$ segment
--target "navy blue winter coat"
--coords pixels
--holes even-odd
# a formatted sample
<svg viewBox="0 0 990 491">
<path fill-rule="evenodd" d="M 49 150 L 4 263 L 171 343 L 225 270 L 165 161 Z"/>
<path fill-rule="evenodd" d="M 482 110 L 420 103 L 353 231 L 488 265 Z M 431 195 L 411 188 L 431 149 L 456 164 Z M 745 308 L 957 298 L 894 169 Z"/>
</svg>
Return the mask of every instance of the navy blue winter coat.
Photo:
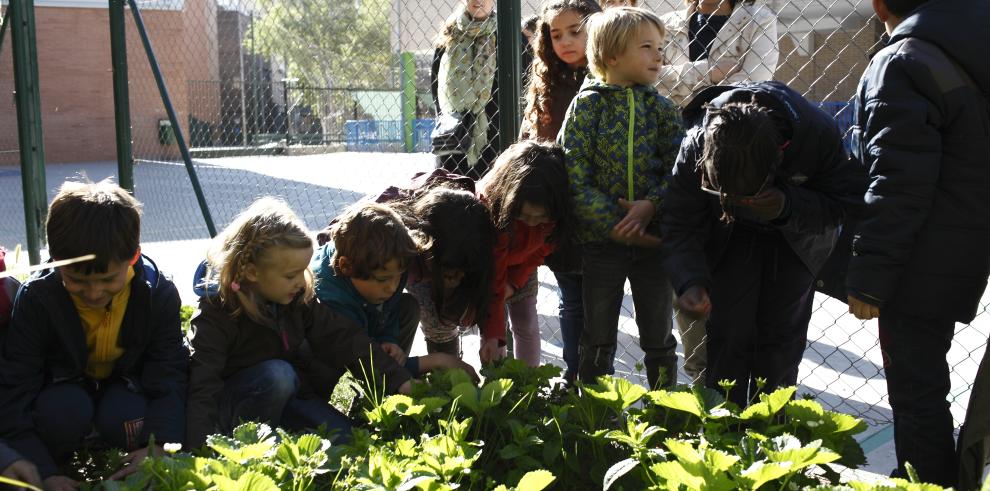
<svg viewBox="0 0 990 491">
<path fill-rule="evenodd" d="M 31 413 L 34 400 L 44 387 L 53 383 L 85 380 L 88 352 L 84 330 L 74 305 L 57 270 L 50 270 L 23 285 L 17 294 L 10 326 L 3 335 L 0 359 L 0 435 L 12 449 L 36 465 L 43 480 L 56 472 L 55 462 L 35 431 Z M 183 343 L 179 317 L 180 299 L 176 288 L 147 256 L 135 263 L 129 302 L 121 325 L 118 343 L 125 352 L 116 362 L 110 378 L 128 380 L 149 399 L 139 442 L 146 444 L 149 435 L 154 434 L 157 442 L 183 442 L 185 427 L 185 400 L 189 352 Z"/>
<path fill-rule="evenodd" d="M 716 107 L 732 102 L 750 102 L 755 95 L 757 103 L 769 110 L 784 138 L 790 142 L 784 150 L 782 161 L 772 183 L 786 195 L 786 207 L 780 218 L 764 225 L 778 231 L 812 274 L 817 273 L 833 249 L 840 225 L 861 200 L 865 184 L 862 172 L 850 162 L 843 148 L 840 133 L 833 119 L 782 83 L 770 81 L 710 87 L 698 93 L 683 111 L 685 125 L 690 128 L 681 146 L 670 183 L 663 198 L 662 235 L 668 254 L 664 264 L 676 292 L 680 294 L 692 286 L 699 285 L 711 289 L 711 271 L 723 254 L 736 224 L 720 222 L 722 210 L 717 197 L 702 191 L 698 164 L 704 148 L 704 129 L 707 119 L 706 102 Z"/>
<path fill-rule="evenodd" d="M 983 0 L 931 0 L 909 15 L 893 32 L 889 44 L 874 57 L 861 80 L 857 96 L 858 141 L 854 149 L 871 176 L 865 199 L 864 217 L 854 237 L 847 283 L 850 294 L 877 305 L 920 317 L 970 322 L 974 319 L 990 273 L 990 120 L 987 95 L 990 90 L 990 59 L 986 53 L 990 43 L 990 2 Z"/>
</svg>

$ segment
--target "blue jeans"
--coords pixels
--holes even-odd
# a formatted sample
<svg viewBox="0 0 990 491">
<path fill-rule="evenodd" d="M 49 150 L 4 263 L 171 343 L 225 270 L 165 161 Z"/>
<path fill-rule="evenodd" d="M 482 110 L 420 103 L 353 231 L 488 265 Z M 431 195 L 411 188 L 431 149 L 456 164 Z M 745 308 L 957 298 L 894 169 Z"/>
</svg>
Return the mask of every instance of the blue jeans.
<svg viewBox="0 0 990 491">
<path fill-rule="evenodd" d="M 298 398 L 299 380 L 295 370 L 289 362 L 278 359 L 272 359 L 242 370 L 227 379 L 220 397 L 219 414 L 221 431 L 228 434 L 242 421 L 264 422 L 291 431 L 301 431 L 315 428 L 324 423 L 329 430 L 339 430 L 339 441 L 346 441 L 350 438 L 351 421 L 325 401 Z"/>
<path fill-rule="evenodd" d="M 644 362 L 650 387 L 671 386 L 676 383 L 677 356 L 676 351 L 677 342 L 672 333 L 672 290 L 667 276 L 662 266 L 662 254 L 660 250 L 628 246 L 608 242 L 585 244 L 583 258 L 583 290 L 585 322 L 580 341 L 579 377 L 585 382 L 592 382 L 599 376 L 608 373 L 613 365 L 616 350 L 618 323 L 626 278 L 630 281 L 640 344 L 645 354 Z"/>
<path fill-rule="evenodd" d="M 131 390 L 125 381 L 113 381 L 95 391 L 83 383 L 60 383 L 44 387 L 40 392 L 33 406 L 35 429 L 56 460 L 60 460 L 79 447 L 84 439 L 95 429 L 100 438 L 110 445 L 127 451 L 134 450 L 143 443 L 140 438 L 147 404 L 147 398 L 135 390 Z"/>
<path fill-rule="evenodd" d="M 560 294 L 559 313 L 559 322 L 563 345 L 563 358 L 566 365 L 564 376 L 565 380 L 575 380 L 578 371 L 580 338 L 584 323 L 582 274 L 573 273 L 562 273 L 554 272 Z"/>
</svg>

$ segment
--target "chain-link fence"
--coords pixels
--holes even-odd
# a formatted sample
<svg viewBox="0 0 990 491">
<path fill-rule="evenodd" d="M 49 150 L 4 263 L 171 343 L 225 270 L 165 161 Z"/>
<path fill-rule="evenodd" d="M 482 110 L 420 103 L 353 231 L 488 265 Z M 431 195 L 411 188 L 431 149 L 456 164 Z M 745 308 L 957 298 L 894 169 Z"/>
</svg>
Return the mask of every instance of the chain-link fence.
<svg viewBox="0 0 990 491">
<path fill-rule="evenodd" d="M 437 54 L 437 41 L 449 16 L 466 5 L 460 0 L 146 0 L 138 1 L 214 219 L 219 229 L 258 195 L 282 195 L 312 228 L 318 228 L 362 195 L 406 180 L 414 172 L 435 165 L 428 151 L 437 105 L 460 111 L 448 85 L 463 85 L 489 124 L 477 136 L 477 160 L 482 167 L 496 155 L 499 114 L 494 93 L 495 31 L 486 24 L 489 42 L 479 45 L 474 58 L 452 63 Z M 732 16 L 726 25 L 754 41 L 735 55 L 741 62 L 718 77 L 733 81 L 761 71 L 791 86 L 832 114 L 847 135 L 852 118 L 851 100 L 870 53 L 881 46 L 882 27 L 873 16 L 869 0 L 740 0 L 734 9 L 751 9 L 751 16 L 736 26 Z M 35 0 L 46 156 L 50 163 L 106 162 L 115 159 L 106 2 L 84 0 L 65 2 Z M 146 204 L 145 243 L 207 238 L 207 231 L 176 145 L 176 129 L 170 125 L 132 20 L 126 23 L 136 195 Z M 813 394 L 829 407 L 879 422 L 891 421 L 874 322 L 863 324 L 846 313 L 845 304 L 818 296 L 800 377 L 801 392 Z M 0 183 L 4 215 L 0 243 L 24 243 L 13 101 L 7 96 L 0 103 Z M 975 323 L 959 327 L 951 352 L 953 414 L 961 422 L 971 385 L 990 330 L 986 299 Z M 544 360 L 562 364 L 554 276 L 541 267 L 539 305 Z M 617 374 L 644 382 L 636 363 L 642 358 L 628 294 L 620 321 Z M 686 4 L 678 0 L 649 0 L 640 5 L 667 17 L 669 40 L 693 21 Z M 675 100 L 712 81 L 712 71 L 705 70 L 674 81 L 689 87 L 660 86 Z M 49 165 L 48 188 L 55 188 L 64 176 L 88 167 L 91 177 L 113 172 L 109 165 L 73 166 Z M 0 94 L 12 92 L 11 70 L 0 69 Z M 442 78 L 449 74 L 480 73 L 489 78 L 479 82 Z M 0 66 L 10 66 L 9 38 L 0 51 Z M 524 17 L 539 10 L 536 0 L 522 0 Z M 718 65 L 719 51 L 711 47 L 709 69 Z M 492 0 L 470 0 L 473 8 L 486 8 Z"/>
</svg>

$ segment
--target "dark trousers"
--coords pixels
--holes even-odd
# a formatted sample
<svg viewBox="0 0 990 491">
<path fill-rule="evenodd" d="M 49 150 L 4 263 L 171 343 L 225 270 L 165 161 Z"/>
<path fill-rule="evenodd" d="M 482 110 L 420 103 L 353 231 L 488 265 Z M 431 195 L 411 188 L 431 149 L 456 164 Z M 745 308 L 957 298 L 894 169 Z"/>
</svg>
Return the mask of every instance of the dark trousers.
<svg viewBox="0 0 990 491">
<path fill-rule="evenodd" d="M 757 395 L 756 378 L 766 378 L 765 392 L 796 384 L 799 366 L 805 349 L 814 293 L 812 286 L 814 277 L 778 231 L 758 231 L 738 223 L 734 228 L 723 256 L 712 272 L 712 289 L 710 293 L 712 311 L 706 326 L 708 363 L 705 385 L 721 391 L 717 383 L 722 379 L 734 380 L 736 384 L 729 394 L 729 399 L 743 407 Z"/>
<path fill-rule="evenodd" d="M 662 265 L 661 250 L 627 246 L 609 242 L 585 245 L 583 257 L 583 291 L 585 322 L 581 336 L 578 375 L 584 382 L 593 382 L 597 377 L 611 372 L 616 350 L 618 323 L 626 278 L 630 281 L 641 347 L 645 353 L 644 364 L 646 368 L 648 381 L 651 387 L 668 386 L 676 383 L 676 341 L 671 332 L 672 304 L 671 286 Z"/>
<path fill-rule="evenodd" d="M 339 440 L 346 441 L 350 438 L 351 421 L 326 401 L 315 399 L 304 399 L 297 396 L 299 380 L 295 370 L 289 362 L 278 359 L 272 359 L 242 370 L 227 378 L 220 399 L 219 410 L 220 430 L 228 435 L 240 422 L 251 421 L 263 422 L 292 431 L 312 429 L 324 424 L 331 430 L 339 430 Z"/>
<path fill-rule="evenodd" d="M 110 445 L 127 451 L 134 450 L 142 443 L 140 439 L 148 398 L 134 390 L 130 390 L 125 381 L 112 381 L 95 390 L 83 383 L 61 383 L 48 386 L 42 389 L 34 403 L 34 424 L 37 432 L 53 456 L 60 461 L 80 446 L 83 440 L 95 429 L 100 438 Z"/>
<path fill-rule="evenodd" d="M 955 324 L 952 320 L 923 319 L 907 315 L 888 308 L 881 308 L 879 320 L 879 338 L 882 351 L 890 404 L 893 411 L 895 443 L 898 467 L 895 473 L 907 477 L 904 465 L 907 461 L 915 468 L 921 481 L 938 484 L 946 487 L 955 485 L 957 475 L 953 420 L 946 397 L 950 390 L 949 369 L 946 358 L 953 337 Z"/>
<path fill-rule="evenodd" d="M 403 292 L 400 297 L 398 306 L 399 324 L 398 344 L 404 351 L 407 355 L 411 349 L 418 329 L 420 317 L 420 307 L 418 301 L 411 294 Z"/>
<path fill-rule="evenodd" d="M 566 365 L 566 370 L 564 374 L 565 379 L 571 381 L 575 379 L 578 371 L 579 357 L 579 348 L 582 331 L 584 327 L 583 294 L 582 275 L 574 273 L 560 273 L 554 272 L 560 294 L 559 313 L 559 322 L 563 346 L 563 359 Z"/>
</svg>

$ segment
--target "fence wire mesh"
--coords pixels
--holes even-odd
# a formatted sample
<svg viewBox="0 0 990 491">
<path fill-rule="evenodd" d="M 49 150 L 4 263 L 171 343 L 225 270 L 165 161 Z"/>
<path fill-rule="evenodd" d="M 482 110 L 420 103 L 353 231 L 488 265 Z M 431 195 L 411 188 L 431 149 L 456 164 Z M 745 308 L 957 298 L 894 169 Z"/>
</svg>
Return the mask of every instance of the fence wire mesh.
<svg viewBox="0 0 990 491">
<path fill-rule="evenodd" d="M 454 110 L 470 98 L 492 123 L 478 136 L 480 165 L 496 156 L 498 113 L 491 81 L 441 80 L 434 89 L 432 81 L 471 63 L 494 63 L 495 33 L 469 58 L 435 68 L 436 42 L 448 17 L 469 2 L 458 0 L 140 0 L 140 6 L 217 228 L 221 228 L 258 195 L 283 196 L 311 228 L 318 228 L 363 195 L 406 180 L 415 172 L 433 167 L 429 136 L 438 107 Z M 730 82 L 760 75 L 785 82 L 830 113 L 848 137 L 853 112 L 850 102 L 870 54 L 881 46 L 881 29 L 868 0 L 758 0 L 738 3 L 734 9 L 750 9 L 750 15 L 736 25 L 726 44 L 737 43 L 740 51 L 711 49 L 709 63 L 693 63 L 659 86 L 662 93 L 678 102 L 710 82 L 721 57 L 740 61 L 723 74 Z M 47 162 L 73 165 L 49 165 L 48 189 L 54 189 L 64 177 L 82 169 L 95 179 L 113 173 L 114 143 L 106 1 L 82 0 L 71 2 L 35 0 Z M 205 239 L 208 235 L 177 146 L 132 18 L 128 16 L 127 39 L 136 195 L 145 203 L 144 243 Z M 800 392 L 812 394 L 827 406 L 880 424 L 891 420 L 875 323 L 861 323 L 846 312 L 845 304 L 818 295 L 800 374 Z M 13 98 L 0 99 L 0 198 L 6 217 L 0 227 L 0 241 L 24 244 L 23 202 L 17 163 L 17 129 Z M 987 297 L 972 325 L 959 325 L 948 360 L 952 371 L 951 405 L 957 422 L 962 420 L 973 380 L 990 331 Z M 555 279 L 541 267 L 538 308 L 545 361 L 562 365 Z M 645 383 L 645 373 L 636 367 L 642 358 L 628 285 L 620 323 L 616 374 Z M 669 41 L 690 22 L 686 4 L 678 0 L 648 0 L 639 5 L 666 17 Z M 0 69 L 0 94 L 13 92 L 12 70 Z M 687 56 L 684 47 L 672 43 L 664 52 L 670 64 Z M 11 66 L 9 37 L 0 50 L 0 66 Z M 539 2 L 522 0 L 524 17 L 539 12 Z M 494 0 L 469 0 L 484 9 Z"/>
</svg>

